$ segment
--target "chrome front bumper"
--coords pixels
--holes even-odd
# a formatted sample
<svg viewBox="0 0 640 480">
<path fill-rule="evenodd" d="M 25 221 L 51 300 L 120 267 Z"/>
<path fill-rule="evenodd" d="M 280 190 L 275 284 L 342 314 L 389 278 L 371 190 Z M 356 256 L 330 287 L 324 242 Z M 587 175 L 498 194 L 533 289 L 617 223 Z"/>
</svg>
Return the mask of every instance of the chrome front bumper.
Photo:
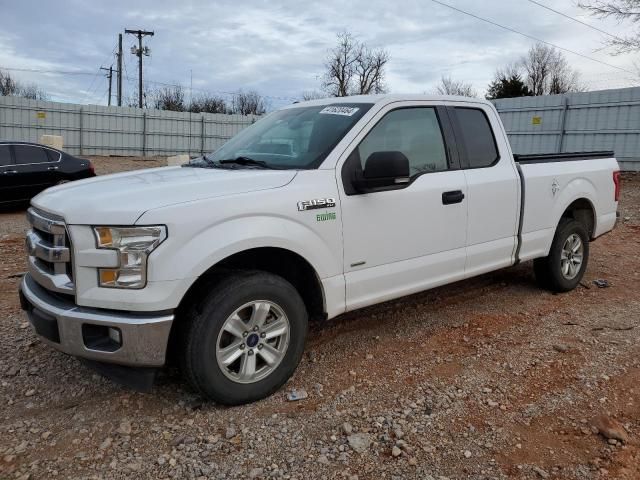
<svg viewBox="0 0 640 480">
<path fill-rule="evenodd" d="M 174 317 L 173 313 L 145 315 L 111 310 L 105 310 L 78 306 L 63 296 L 53 295 L 37 283 L 30 274 L 26 274 L 20 285 L 20 295 L 22 308 L 27 312 L 30 322 L 37 335 L 46 343 L 67 354 L 98 361 L 130 366 L 158 367 L 164 364 L 170 330 Z M 112 328 L 117 334 L 118 343 L 109 340 L 105 343 L 100 338 L 100 332 Z"/>
</svg>

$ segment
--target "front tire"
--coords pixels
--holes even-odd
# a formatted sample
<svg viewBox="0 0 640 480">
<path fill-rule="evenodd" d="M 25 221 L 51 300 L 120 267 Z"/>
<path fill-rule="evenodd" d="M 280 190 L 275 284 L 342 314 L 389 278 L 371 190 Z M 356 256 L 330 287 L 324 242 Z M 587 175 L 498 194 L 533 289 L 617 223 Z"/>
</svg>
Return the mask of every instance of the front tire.
<svg viewBox="0 0 640 480">
<path fill-rule="evenodd" d="M 186 322 L 181 355 L 181 364 L 183 373 L 195 389 L 205 396 L 221 404 L 236 405 L 247 403 L 267 397 L 277 390 L 290 378 L 300 361 L 303 353 L 308 325 L 308 315 L 303 301 L 296 289 L 283 278 L 269 273 L 253 271 L 234 273 L 220 281 L 198 304 L 189 309 L 182 321 Z"/>
<path fill-rule="evenodd" d="M 548 256 L 534 260 L 534 270 L 537 281 L 543 287 L 555 292 L 566 292 L 575 288 L 581 281 L 587 266 L 589 255 L 589 237 L 586 229 L 582 223 L 572 219 L 562 219 L 557 229 Z"/>
</svg>

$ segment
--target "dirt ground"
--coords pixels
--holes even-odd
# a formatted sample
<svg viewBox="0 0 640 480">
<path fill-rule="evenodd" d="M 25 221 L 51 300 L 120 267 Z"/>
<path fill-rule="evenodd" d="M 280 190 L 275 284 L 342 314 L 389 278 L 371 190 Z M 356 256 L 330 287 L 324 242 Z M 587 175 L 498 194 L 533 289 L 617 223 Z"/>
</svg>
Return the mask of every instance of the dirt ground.
<svg viewBox="0 0 640 480">
<path fill-rule="evenodd" d="M 41 343 L 32 332 L 18 303 L 19 274 L 25 270 L 23 237 L 26 227 L 23 210 L 0 215 L 0 478 L 160 478 L 418 479 L 640 479 L 640 176 L 625 175 L 620 210 L 623 216 L 616 230 L 591 244 L 591 259 L 581 287 L 567 294 L 554 295 L 536 287 L 530 263 L 359 311 L 311 327 L 305 356 L 292 380 L 282 390 L 266 400 L 242 407 L 225 408 L 200 400 L 172 369 L 162 373 L 152 394 L 135 393 L 98 376 L 74 358 L 62 354 Z M 98 158 L 95 162 L 98 173 L 160 165 L 159 161 Z M 288 403 L 285 392 L 304 387 L 309 398 Z M 605 278 L 611 286 L 599 289 L 592 281 Z"/>
</svg>

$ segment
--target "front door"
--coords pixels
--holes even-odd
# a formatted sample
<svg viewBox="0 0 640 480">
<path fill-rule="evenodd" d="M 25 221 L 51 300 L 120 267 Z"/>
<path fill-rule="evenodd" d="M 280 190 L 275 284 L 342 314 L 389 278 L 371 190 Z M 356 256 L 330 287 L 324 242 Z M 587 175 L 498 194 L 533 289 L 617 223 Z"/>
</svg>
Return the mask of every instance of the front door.
<svg viewBox="0 0 640 480">
<path fill-rule="evenodd" d="M 52 162 L 45 149 L 38 146 L 23 144 L 16 144 L 12 147 L 14 151 L 15 169 L 18 173 L 15 175 L 16 187 L 20 189 L 22 198 L 26 199 L 31 198 L 43 190 L 53 185 L 57 182 L 59 162 Z"/>
<path fill-rule="evenodd" d="M 373 127 L 359 135 L 355 149 L 348 153 L 348 158 L 337 169 L 341 195 L 347 311 L 463 278 L 466 256 L 465 250 L 467 221 L 466 182 L 464 172 L 458 168 L 454 142 L 445 140 L 451 133 L 445 108 L 405 102 L 387 107 L 380 112 Z M 348 170 L 352 168 L 364 168 L 368 157 L 373 153 L 382 151 L 399 151 L 409 159 L 411 177 L 409 183 L 373 193 L 358 194 L 348 184 Z"/>
<path fill-rule="evenodd" d="M 15 176 L 17 172 L 13 163 L 11 152 L 11 147 L 8 145 L 0 145 L 0 204 L 17 200 L 16 196 L 17 192 L 15 188 Z"/>
</svg>

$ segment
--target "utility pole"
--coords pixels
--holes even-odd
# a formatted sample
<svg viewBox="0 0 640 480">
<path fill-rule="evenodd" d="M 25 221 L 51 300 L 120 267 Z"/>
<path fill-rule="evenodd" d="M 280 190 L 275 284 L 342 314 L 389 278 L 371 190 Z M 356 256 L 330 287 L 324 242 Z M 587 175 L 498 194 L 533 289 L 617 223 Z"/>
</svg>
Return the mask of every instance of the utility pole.
<svg viewBox="0 0 640 480">
<path fill-rule="evenodd" d="M 122 45 L 122 36 L 121 32 L 118 36 L 118 42 L 117 65 L 117 105 L 122 107 L 122 86 L 123 68 Z"/>
<path fill-rule="evenodd" d="M 105 76 L 108 78 L 109 85 L 108 90 L 108 106 L 111 106 L 112 88 L 112 84 L 113 66 L 108 67 L 110 68 L 100 67 L 101 70 L 103 70 L 110 72 Z"/>
<path fill-rule="evenodd" d="M 150 49 L 142 46 L 142 38 L 145 36 L 153 36 L 155 32 L 151 31 L 147 31 L 130 29 L 125 29 L 125 33 L 136 35 L 138 39 L 138 47 L 132 47 L 131 53 L 138 56 L 139 68 L 139 108 L 143 108 L 143 91 L 142 68 L 142 55 L 149 56 L 150 54 Z"/>
</svg>

